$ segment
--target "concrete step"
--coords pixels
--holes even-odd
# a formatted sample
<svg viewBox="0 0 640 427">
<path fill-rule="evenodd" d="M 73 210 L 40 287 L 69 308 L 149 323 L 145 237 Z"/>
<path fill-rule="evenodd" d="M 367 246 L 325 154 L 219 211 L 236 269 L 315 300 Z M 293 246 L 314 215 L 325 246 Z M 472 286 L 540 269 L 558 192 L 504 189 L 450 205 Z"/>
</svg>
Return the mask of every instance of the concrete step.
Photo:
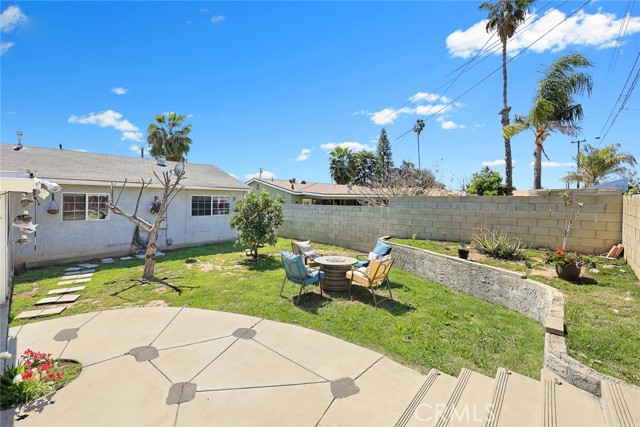
<svg viewBox="0 0 640 427">
<path fill-rule="evenodd" d="M 493 386 L 494 380 L 481 374 L 463 368 L 453 389 L 450 394 L 443 411 L 435 425 L 437 427 L 480 426 L 484 426 L 490 416 L 491 392 Z"/>
<path fill-rule="evenodd" d="M 640 390 L 634 389 L 611 381 L 603 380 L 601 384 L 602 397 L 601 402 L 604 409 L 604 416 L 606 421 L 606 425 L 612 427 L 640 427 Z"/>
<path fill-rule="evenodd" d="M 504 368 L 499 368 L 494 383 L 493 393 L 491 403 L 491 416 L 487 419 L 486 427 L 498 427 L 503 426 L 507 427 L 516 426 L 520 427 L 539 426 L 540 422 L 541 389 L 540 382 L 508 370 Z"/>
<path fill-rule="evenodd" d="M 439 370 L 432 369 L 427 376 L 423 385 L 396 424 L 396 427 L 413 427 L 434 426 L 436 422 L 446 405 L 447 399 L 455 385 L 457 380 L 456 378 L 438 371 Z"/>
<path fill-rule="evenodd" d="M 606 425 L 604 420 L 603 411 L 598 398 L 591 394 L 562 381 L 559 377 L 547 369 L 542 369 L 543 394 L 541 414 L 543 427 L 601 427 Z"/>
</svg>

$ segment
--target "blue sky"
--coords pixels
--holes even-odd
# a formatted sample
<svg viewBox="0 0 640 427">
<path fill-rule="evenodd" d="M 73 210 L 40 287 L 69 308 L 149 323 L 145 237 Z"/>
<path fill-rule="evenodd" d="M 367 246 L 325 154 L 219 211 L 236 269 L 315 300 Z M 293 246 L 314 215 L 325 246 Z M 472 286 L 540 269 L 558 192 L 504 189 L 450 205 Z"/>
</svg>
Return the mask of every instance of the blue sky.
<svg viewBox="0 0 640 427">
<path fill-rule="evenodd" d="M 418 164 L 416 134 L 410 131 L 417 118 L 423 118 L 427 125 L 421 136 L 421 162 L 453 189 L 487 164 L 504 175 L 504 150 L 498 114 L 502 107 L 502 83 L 499 52 L 479 56 L 459 77 L 454 71 L 472 59 L 484 45 L 491 46 L 497 39 L 486 33 L 478 1 L 379 2 L 1 2 L 1 141 L 14 144 L 17 130 L 24 132 L 24 145 L 80 150 L 136 157 L 146 138 L 146 130 L 156 114 L 173 111 L 189 116 L 186 121 L 193 125 L 190 162 L 213 164 L 245 181 L 262 168 L 265 177 L 330 182 L 327 153 L 337 145 L 373 150 L 382 127 L 389 131 L 395 163 L 407 160 Z M 578 52 L 593 62 L 593 96 L 581 99 L 586 113 L 580 138 L 593 145 L 617 143 L 640 160 L 640 91 L 629 91 L 640 64 L 633 65 L 640 53 L 640 5 L 625 1 L 538 1 L 522 30 L 510 41 L 509 100 L 513 113 L 528 113 L 541 69 L 564 54 Z M 576 149 L 575 138 L 552 134 L 544 144 L 551 161 L 544 163 L 542 179 L 544 188 L 563 188 L 559 178 L 572 168 Z M 514 183 L 519 190 L 532 188 L 533 134 L 527 132 L 513 138 Z M 620 101 L 628 97 L 621 112 Z M 626 28 L 621 46 L 621 28 Z"/>
</svg>

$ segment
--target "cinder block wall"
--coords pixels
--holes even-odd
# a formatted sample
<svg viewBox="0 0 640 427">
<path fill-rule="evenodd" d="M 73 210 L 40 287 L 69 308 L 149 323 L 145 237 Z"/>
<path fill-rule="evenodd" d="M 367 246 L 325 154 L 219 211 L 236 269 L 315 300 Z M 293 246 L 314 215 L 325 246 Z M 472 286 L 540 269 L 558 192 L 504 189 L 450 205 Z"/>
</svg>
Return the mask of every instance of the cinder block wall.
<svg viewBox="0 0 640 427">
<path fill-rule="evenodd" d="M 510 235 L 519 237 L 532 247 L 553 248 L 562 244 L 562 231 L 558 228 L 564 226 L 563 201 L 559 190 L 537 192 L 534 196 L 511 197 L 497 196 L 462 196 L 402 197 L 392 198 L 389 208 L 360 207 L 285 205 L 285 222 L 279 231 L 280 236 L 312 240 L 323 243 L 330 243 L 365 251 L 370 250 L 378 237 L 385 235 L 402 238 L 410 238 L 459 241 L 469 241 L 475 227 L 483 225 L 493 229 L 509 228 Z M 584 204 L 567 244 L 569 249 L 593 254 L 608 251 L 612 245 L 620 243 L 622 239 L 622 197 L 619 191 L 595 190 L 574 190 L 574 202 Z M 547 213 L 548 209 L 553 213 L 550 217 Z"/>
<path fill-rule="evenodd" d="M 626 260 L 640 278 L 640 195 L 623 196 L 623 207 L 622 240 L 624 247 L 624 254 Z"/>
</svg>

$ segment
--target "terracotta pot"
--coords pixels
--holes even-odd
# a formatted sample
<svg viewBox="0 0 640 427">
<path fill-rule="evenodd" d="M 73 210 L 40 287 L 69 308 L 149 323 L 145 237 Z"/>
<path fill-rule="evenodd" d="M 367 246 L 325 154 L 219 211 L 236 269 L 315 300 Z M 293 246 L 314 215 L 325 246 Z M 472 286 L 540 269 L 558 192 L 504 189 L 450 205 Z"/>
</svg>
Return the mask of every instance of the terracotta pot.
<svg viewBox="0 0 640 427">
<path fill-rule="evenodd" d="M 59 213 L 59 210 L 57 209 L 49 209 L 48 208 L 47 213 L 54 215 Z"/>
<path fill-rule="evenodd" d="M 462 259 L 468 259 L 469 251 L 470 250 L 459 248 L 458 251 L 458 257 Z"/>
<path fill-rule="evenodd" d="M 556 265 L 556 272 L 559 278 L 569 281 L 576 281 L 580 277 L 581 269 L 582 268 L 575 264 L 568 264 L 563 266 L 560 265 Z"/>
</svg>

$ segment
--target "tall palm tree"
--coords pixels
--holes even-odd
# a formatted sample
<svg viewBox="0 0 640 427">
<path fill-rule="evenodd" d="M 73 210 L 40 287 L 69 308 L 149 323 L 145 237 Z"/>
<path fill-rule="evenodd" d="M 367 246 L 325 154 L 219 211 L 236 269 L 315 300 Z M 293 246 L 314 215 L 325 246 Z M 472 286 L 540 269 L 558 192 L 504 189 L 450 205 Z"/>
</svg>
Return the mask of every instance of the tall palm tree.
<svg viewBox="0 0 640 427">
<path fill-rule="evenodd" d="M 162 155 L 166 156 L 167 160 L 181 162 L 186 160 L 186 155 L 189 152 L 192 141 L 188 136 L 191 130 L 191 124 L 183 125 L 185 115 L 177 115 L 174 111 L 167 114 L 169 115 L 160 114 L 154 117 L 155 123 L 149 124 L 147 140 L 150 150 L 150 154 L 154 156 Z"/>
<path fill-rule="evenodd" d="M 351 183 L 354 177 L 354 159 L 352 151 L 347 148 L 337 146 L 334 150 L 329 153 L 330 157 L 329 163 L 330 173 L 333 180 L 338 184 L 343 185 Z"/>
<path fill-rule="evenodd" d="M 567 174 L 563 179 L 569 182 L 583 182 L 586 187 L 598 184 L 610 175 L 624 175 L 631 171 L 624 165 L 635 166 L 637 162 L 634 156 L 628 153 L 622 153 L 618 151 L 620 144 L 611 144 L 599 149 L 587 144 L 578 155 L 580 167 L 580 171 Z"/>
<path fill-rule="evenodd" d="M 590 62 L 580 54 L 569 54 L 558 59 L 545 70 L 543 78 L 538 82 L 532 108 L 527 116 L 516 116 L 515 124 L 503 127 L 503 134 L 507 137 L 511 137 L 527 129 L 532 129 L 535 135 L 534 189 L 541 189 L 541 175 L 542 155 L 544 151 L 543 144 L 551 132 L 558 132 L 570 136 L 578 136 L 581 131 L 580 123 L 584 116 L 581 104 L 575 102 L 575 97 L 585 94 L 591 95 L 593 82 L 590 74 L 578 70 L 592 66 Z"/>
<path fill-rule="evenodd" d="M 413 131 L 417 134 L 418 152 L 418 169 L 421 169 L 420 148 L 420 140 L 419 138 L 421 133 L 425 126 L 424 120 L 422 119 L 418 119 L 413 127 Z"/>
<path fill-rule="evenodd" d="M 496 0 L 496 3 L 482 3 L 478 9 L 488 11 L 488 21 L 486 27 L 486 32 L 496 31 L 501 41 L 502 45 L 503 97 L 503 108 L 500 113 L 502 126 L 508 126 L 510 122 L 509 114 L 511 109 L 508 105 L 507 98 L 507 41 L 514 35 L 517 28 L 524 20 L 530 6 L 535 0 Z M 512 176 L 512 161 L 510 137 L 503 135 L 505 148 L 505 190 L 507 195 L 511 195 L 513 187 Z"/>
</svg>

